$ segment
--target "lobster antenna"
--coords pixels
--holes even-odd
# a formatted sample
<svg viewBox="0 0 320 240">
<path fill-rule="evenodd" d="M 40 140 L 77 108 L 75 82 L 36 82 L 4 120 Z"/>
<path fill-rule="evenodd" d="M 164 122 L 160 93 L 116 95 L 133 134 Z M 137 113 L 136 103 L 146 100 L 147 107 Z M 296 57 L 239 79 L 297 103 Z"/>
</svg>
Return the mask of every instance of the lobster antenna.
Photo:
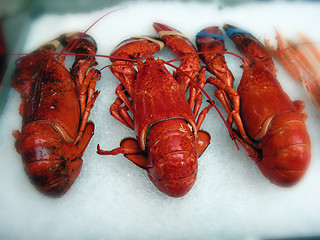
<svg viewBox="0 0 320 240">
<path fill-rule="evenodd" d="M 224 54 L 227 54 L 232 55 L 240 59 L 243 63 L 247 62 L 246 58 L 243 57 L 235 53 L 227 51 L 224 51 Z"/>
<path fill-rule="evenodd" d="M 105 14 L 98 19 L 87 28 L 80 36 L 75 42 L 71 41 L 59 52 L 61 53 L 53 53 L 53 55 L 57 55 L 57 59 L 58 58 L 62 55 L 75 55 L 80 56 L 78 55 L 85 56 L 91 56 L 91 54 L 87 54 L 71 53 L 71 52 L 74 47 L 87 32 L 102 19 L 108 15 L 120 10 L 124 9 L 126 7 L 122 7 L 124 8 L 116 9 Z M 58 64 L 69 73 L 75 84 L 76 82 L 74 78 L 66 68 L 66 67 L 57 61 Z M 99 57 L 109 57 L 109 58 L 111 57 L 102 55 Z M 68 49 L 68 50 L 65 54 L 66 49 Z"/>
</svg>

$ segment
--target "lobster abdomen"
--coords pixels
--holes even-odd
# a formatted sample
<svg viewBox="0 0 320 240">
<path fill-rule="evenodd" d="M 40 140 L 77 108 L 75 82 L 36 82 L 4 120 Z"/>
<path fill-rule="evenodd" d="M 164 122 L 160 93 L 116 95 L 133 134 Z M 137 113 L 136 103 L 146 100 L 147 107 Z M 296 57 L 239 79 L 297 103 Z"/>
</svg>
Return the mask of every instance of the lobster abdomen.
<svg viewBox="0 0 320 240">
<path fill-rule="evenodd" d="M 81 153 L 74 142 L 67 142 L 55 128 L 51 124 L 42 122 L 33 122 L 24 126 L 21 137 L 17 143 L 20 154 L 21 153 L 25 168 L 31 182 L 41 192 L 54 197 L 59 197 L 66 193 L 73 183 L 79 174 L 82 164 Z"/>
<path fill-rule="evenodd" d="M 159 190 L 168 195 L 174 197 L 179 197 L 184 195 L 191 189 L 195 182 L 198 168 L 196 148 L 195 145 L 195 137 L 191 127 L 184 119 L 170 119 L 168 120 L 160 121 L 151 127 L 150 133 L 147 137 L 148 165 L 148 175 L 150 179 Z"/>
<path fill-rule="evenodd" d="M 274 117 L 266 134 L 263 138 L 261 143 L 262 155 L 262 159 L 257 164 L 262 173 L 272 182 L 277 185 L 285 187 L 291 186 L 298 182 L 304 175 L 309 165 L 311 156 L 310 141 L 308 133 L 304 123 L 299 115 L 294 112 L 285 112 Z"/>
</svg>

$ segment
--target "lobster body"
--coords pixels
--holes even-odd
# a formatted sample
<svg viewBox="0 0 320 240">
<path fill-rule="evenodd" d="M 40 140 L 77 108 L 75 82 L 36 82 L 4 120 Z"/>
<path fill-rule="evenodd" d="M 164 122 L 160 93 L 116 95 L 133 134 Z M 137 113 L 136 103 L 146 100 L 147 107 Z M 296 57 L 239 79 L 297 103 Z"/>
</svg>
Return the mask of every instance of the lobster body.
<svg viewBox="0 0 320 240">
<path fill-rule="evenodd" d="M 74 65 L 71 71 L 73 75 L 64 67 L 64 57 L 56 58 L 51 54 L 56 48 L 57 41 L 63 42 L 67 35 L 62 35 L 61 37 L 47 44 L 41 49 L 18 60 L 16 70 L 12 80 L 12 86 L 22 94 L 22 103 L 20 107 L 20 113 L 22 116 L 22 129 L 21 133 L 16 131 L 12 134 L 17 138 L 16 145 L 17 150 L 22 156 L 25 168 L 30 180 L 38 190 L 48 195 L 58 197 L 66 193 L 77 177 L 81 169 L 82 163 L 82 155 L 93 134 L 94 126 L 92 122 L 87 123 L 87 118 L 98 93 L 88 96 L 88 104 L 81 103 L 80 97 L 80 93 L 86 94 L 86 86 L 82 85 L 81 78 L 84 79 L 88 69 L 93 65 L 95 61 L 93 57 L 76 57 Z M 79 39 L 80 33 L 72 36 L 74 38 L 78 38 L 78 46 L 75 47 L 89 53 L 95 53 L 96 47 L 92 38 L 87 35 L 84 39 Z M 93 71 L 86 80 L 94 82 L 100 77 L 100 73 Z M 82 110 L 81 105 L 88 105 Z M 77 71 L 83 71 L 81 74 Z"/>
<path fill-rule="evenodd" d="M 265 177 L 275 184 L 281 186 L 291 186 L 298 182 L 304 175 L 308 167 L 311 158 L 310 149 L 310 139 L 305 124 L 306 115 L 302 113 L 303 109 L 303 102 L 299 101 L 292 101 L 284 91 L 276 78 L 276 70 L 271 59 L 263 45 L 250 34 L 242 30 L 229 25 L 225 25 L 224 29 L 229 37 L 233 40 L 237 48 L 249 61 L 244 60 L 243 73 L 236 94 L 228 78 L 217 75 L 218 80 L 211 80 L 226 97 L 219 98 L 229 115 L 228 121 L 230 124 L 235 123 L 238 129 L 234 130 L 236 139 L 241 143 L 248 152 L 250 157 L 254 160 Z M 222 39 L 222 33 L 217 34 L 216 27 L 204 29 L 199 35 L 197 40 L 199 47 L 205 47 L 205 43 L 215 44 Z M 202 59 L 206 62 L 211 60 L 202 55 Z M 219 69 L 220 65 L 215 68 Z"/>
<path fill-rule="evenodd" d="M 134 108 L 134 123 L 135 129 L 141 149 L 145 150 L 144 144 L 147 143 L 148 161 L 147 166 L 149 178 L 160 190 L 166 193 L 174 192 L 177 195 L 184 194 L 191 189 L 195 181 L 197 172 L 197 156 L 195 144 L 195 138 L 196 130 L 195 121 L 189 105 L 177 82 L 163 65 L 152 65 L 151 61 L 146 62 L 152 66 L 146 66 L 138 72 L 137 78 L 135 84 L 135 92 L 133 104 Z"/>
<path fill-rule="evenodd" d="M 196 120 L 190 104 L 184 95 L 184 91 L 188 89 L 188 85 L 183 74 L 176 72 L 173 76 L 164 66 L 164 61 L 156 60 L 150 55 L 154 51 L 149 51 L 155 43 L 153 40 L 149 41 L 142 39 L 138 40 L 127 40 L 120 44 L 112 54 L 111 60 L 116 55 L 122 57 L 126 56 L 135 57 L 147 56 L 146 62 L 138 68 L 138 72 L 134 75 L 131 64 L 120 61 L 114 61 L 111 69 L 121 82 L 120 88 L 125 87 L 132 100 L 125 104 L 125 110 L 132 109 L 133 117 L 132 121 L 122 112 L 123 108 L 119 104 L 128 102 L 122 93 L 117 92 L 118 98 L 121 98 L 121 102 L 116 101 L 110 109 L 112 115 L 125 124 L 135 130 L 137 139 L 126 139 L 121 142 L 120 147 L 110 151 L 102 151 L 98 145 L 98 153 L 106 155 L 122 153 L 133 162 L 147 171 L 149 178 L 160 191 L 172 197 L 179 197 L 184 195 L 191 189 L 195 182 L 198 169 L 197 159 L 205 149 L 211 140 L 209 134 L 199 130 L 200 124 Z M 188 39 L 179 36 L 175 36 L 176 30 L 170 29 L 173 35 L 171 40 L 187 41 L 185 52 L 192 46 Z M 157 31 L 170 28 L 157 22 L 154 26 Z M 189 70 L 187 74 L 198 75 L 189 69 L 188 59 L 184 63 Z M 203 117 L 210 107 L 208 107 L 199 114 Z M 113 110 L 117 104 L 117 113 Z M 197 65 L 189 59 L 192 65 Z M 177 44 L 183 48 L 185 45 Z M 158 46 L 158 50 L 162 47 Z"/>
<path fill-rule="evenodd" d="M 261 158 L 257 163 L 258 167 L 267 178 L 272 182 L 281 186 L 290 186 L 300 180 L 308 167 L 310 159 L 310 139 L 304 121 L 298 109 L 283 90 L 281 86 L 273 74 L 263 66 L 256 64 L 254 66 L 244 67 L 244 71 L 239 85 L 237 90 L 241 100 L 240 114 L 245 129 L 248 136 L 260 145 L 261 153 Z M 264 99 L 271 99 L 269 101 Z"/>
</svg>

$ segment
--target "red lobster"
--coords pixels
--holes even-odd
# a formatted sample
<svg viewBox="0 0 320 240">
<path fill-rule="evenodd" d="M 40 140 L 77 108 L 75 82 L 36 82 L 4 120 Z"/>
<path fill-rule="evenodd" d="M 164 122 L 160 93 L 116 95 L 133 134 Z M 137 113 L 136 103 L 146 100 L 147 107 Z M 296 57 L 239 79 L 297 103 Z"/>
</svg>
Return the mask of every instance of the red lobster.
<svg viewBox="0 0 320 240">
<path fill-rule="evenodd" d="M 226 53 L 223 36 L 218 27 L 210 27 L 203 30 L 197 35 L 196 40 L 199 52 L 204 52 L 201 57 L 206 64 L 208 70 L 218 78 L 211 78 L 207 80 L 218 88 L 215 93 L 223 105 L 229 115 L 228 124 L 234 122 L 238 128 L 234 131 L 236 139 L 243 145 L 266 178 L 276 185 L 283 186 L 292 186 L 302 178 L 308 167 L 311 158 L 310 139 L 305 124 L 306 114 L 302 113 L 304 106 L 303 101 L 291 101 L 276 78 L 276 70 L 270 56 L 264 46 L 248 32 L 236 28 L 230 25 L 224 25 L 225 32 L 233 41 L 238 49 L 249 61 L 244 59 L 243 74 L 237 92 L 233 88 L 233 77 L 227 66 L 223 55 Z"/>
<path fill-rule="evenodd" d="M 172 76 L 164 66 L 164 61 L 153 59 L 152 54 L 162 49 L 163 42 L 150 37 L 133 38 L 124 41 L 117 46 L 111 55 L 112 66 L 111 70 L 121 83 L 116 90 L 117 98 L 110 108 L 111 115 L 128 127 L 136 131 L 137 139 L 128 138 L 121 141 L 120 147 L 109 151 L 104 151 L 97 147 L 97 153 L 106 155 L 123 153 L 130 161 L 147 171 L 149 178 L 160 191 L 172 197 L 179 197 L 185 195 L 192 187 L 196 179 L 198 168 L 197 158 L 202 154 L 210 142 L 210 135 L 203 131 L 199 131 L 201 124 L 212 105 L 207 106 L 198 115 L 202 100 L 202 92 L 196 87 L 190 85 L 190 81 L 198 76 L 198 85 L 203 86 L 206 80 L 203 71 L 200 66 L 200 59 L 196 54 L 196 49 L 188 39 L 175 29 L 159 23 L 154 23 L 154 27 L 160 37 L 172 51 L 181 56 L 194 54 L 184 58 L 178 70 Z M 145 65 L 140 62 L 137 72 L 132 63 L 125 60 L 132 59 L 140 59 L 146 57 Z M 189 103 L 184 95 L 190 87 Z M 128 115 L 129 110 L 133 115 L 133 119 Z M 194 119 L 198 116 L 197 121 Z"/>
<path fill-rule="evenodd" d="M 82 164 L 82 156 L 94 132 L 94 123 L 88 120 L 89 114 L 99 93 L 95 90 L 96 81 L 100 79 L 100 72 L 92 68 L 96 63 L 94 56 L 97 50 L 95 41 L 88 35 L 80 33 L 75 33 L 71 35 L 62 35 L 56 39 L 42 46 L 32 53 L 18 59 L 12 81 L 12 87 L 21 94 L 22 100 L 20 107 L 20 114 L 22 118 L 22 132 L 14 131 L 13 134 L 16 139 L 16 149 L 22 157 L 26 171 L 30 180 L 38 190 L 47 195 L 59 197 L 67 192 L 79 174 Z M 69 72 L 64 65 L 65 57 L 71 51 L 78 54 L 75 58 L 74 64 Z M 65 46 L 57 57 L 55 53 L 61 45 Z M 68 50 L 67 54 L 62 52 Z"/>
</svg>

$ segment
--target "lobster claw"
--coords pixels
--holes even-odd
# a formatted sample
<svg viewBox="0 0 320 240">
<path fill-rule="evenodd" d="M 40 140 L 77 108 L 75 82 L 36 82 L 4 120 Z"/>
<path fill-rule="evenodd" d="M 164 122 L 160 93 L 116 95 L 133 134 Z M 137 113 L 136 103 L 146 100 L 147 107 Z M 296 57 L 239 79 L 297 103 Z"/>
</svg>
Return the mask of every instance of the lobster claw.
<svg viewBox="0 0 320 240">
<path fill-rule="evenodd" d="M 155 53 L 159 51 L 164 47 L 164 43 L 156 38 L 150 37 L 140 36 L 142 37 L 134 37 L 123 41 L 115 48 L 111 54 L 110 60 L 113 64 L 110 69 L 113 73 L 118 79 L 131 97 L 133 97 L 134 82 L 136 77 L 137 72 L 133 66 L 132 61 L 139 61 L 142 59 L 151 56 Z M 135 60 L 139 58 L 140 60 Z"/>
<path fill-rule="evenodd" d="M 196 77 L 199 72 L 201 68 L 200 63 L 200 59 L 195 48 L 191 42 L 187 37 L 177 30 L 173 28 L 163 24 L 159 23 L 154 23 L 153 26 L 156 31 L 161 39 L 165 42 L 167 47 L 174 53 L 179 57 L 184 57 L 179 67 L 179 71 L 173 74 L 178 82 L 183 93 L 187 93 L 186 92 L 190 84 L 190 81 Z"/>
<path fill-rule="evenodd" d="M 161 50 L 164 46 L 163 42 L 153 37 L 145 36 L 140 36 L 138 37 L 134 37 L 123 41 L 115 48 L 111 54 L 111 57 L 113 57 L 109 59 L 113 62 L 117 60 L 117 58 L 135 59 L 141 59 L 147 56 L 149 56 Z"/>
<path fill-rule="evenodd" d="M 269 53 L 263 44 L 259 41 L 250 33 L 242 29 L 233 26 L 229 24 L 224 24 L 223 28 L 228 36 L 235 44 L 240 53 L 244 55 L 251 63 L 260 64 L 265 68 L 271 72 L 276 77 L 277 70 L 275 69 L 273 61 Z"/>
<path fill-rule="evenodd" d="M 161 40 L 162 39 L 166 44 L 166 46 L 178 56 L 183 56 L 187 54 L 191 54 L 196 52 L 196 50 L 191 42 L 187 37 L 177 30 L 169 26 L 159 23 L 154 23 L 153 26 L 154 28 L 157 32 Z"/>
<path fill-rule="evenodd" d="M 216 50 L 214 51 L 221 50 L 219 51 L 222 55 L 225 51 L 225 47 L 218 43 L 224 43 L 224 37 L 221 30 L 220 31 L 219 27 L 213 26 L 214 27 L 209 27 L 202 30 L 196 35 L 196 44 L 198 48 L 198 50 L 202 49 L 205 50 L 210 51 Z"/>
<path fill-rule="evenodd" d="M 224 57 L 225 49 L 224 41 L 224 37 L 221 30 L 217 27 L 209 27 L 200 31 L 196 36 L 196 44 L 199 52 L 204 52 L 200 56 L 206 65 L 208 71 L 213 74 L 219 79 L 221 80 L 229 86 L 233 85 L 234 78 L 231 72 L 228 68 Z"/>
</svg>

